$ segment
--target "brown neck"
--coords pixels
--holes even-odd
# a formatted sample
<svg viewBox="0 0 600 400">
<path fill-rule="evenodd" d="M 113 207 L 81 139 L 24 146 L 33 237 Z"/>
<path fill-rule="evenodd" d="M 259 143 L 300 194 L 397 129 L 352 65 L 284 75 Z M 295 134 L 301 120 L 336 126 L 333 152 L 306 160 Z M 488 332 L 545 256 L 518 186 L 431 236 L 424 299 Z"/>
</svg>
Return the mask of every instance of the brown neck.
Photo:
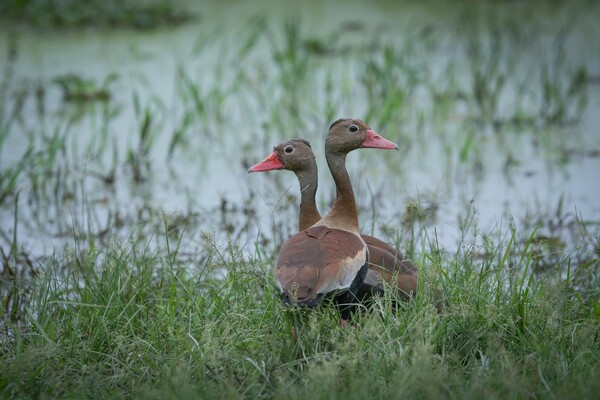
<svg viewBox="0 0 600 400">
<path fill-rule="evenodd" d="M 324 218 L 327 223 L 343 229 L 349 230 L 358 233 L 359 231 L 357 211 L 352 185 L 345 165 L 346 153 L 326 152 L 326 156 L 327 162 L 335 183 L 336 187 L 337 196 L 332 208 L 328 214 Z"/>
<path fill-rule="evenodd" d="M 318 174 L 316 165 L 309 168 L 295 173 L 300 185 L 301 199 L 299 217 L 299 231 L 303 231 L 313 225 L 321 219 L 320 214 L 316 206 L 315 200 L 318 183 Z"/>
</svg>

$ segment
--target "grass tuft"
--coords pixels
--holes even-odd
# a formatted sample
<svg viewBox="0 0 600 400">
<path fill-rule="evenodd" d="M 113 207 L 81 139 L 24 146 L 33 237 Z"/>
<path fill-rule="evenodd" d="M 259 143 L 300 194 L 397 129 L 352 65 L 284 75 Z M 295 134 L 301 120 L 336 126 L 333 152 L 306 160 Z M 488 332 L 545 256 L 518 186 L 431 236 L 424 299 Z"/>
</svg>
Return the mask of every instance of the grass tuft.
<svg viewBox="0 0 600 400">
<path fill-rule="evenodd" d="M 36 280 L 26 312 L 28 323 L 25 331 L 9 323 L 1 345 L 0 390 L 5 397 L 27 393 L 34 396 L 129 397 L 189 396 L 266 398 L 279 397 L 419 397 L 495 397 L 556 396 L 578 398 L 592 393 L 599 363 L 598 289 L 585 298 L 572 296 L 567 281 L 554 279 L 549 275 L 536 278 L 532 271 L 535 229 L 520 250 L 513 230 L 506 244 L 497 246 L 481 263 L 460 252 L 453 256 L 437 258 L 446 272 L 440 276 L 435 262 L 422 265 L 421 290 L 415 299 L 394 311 L 395 298 L 391 291 L 354 316 L 350 328 L 340 329 L 334 307 L 326 307 L 300 315 L 282 307 L 272 277 L 270 261 L 244 254 L 235 244 L 218 245 L 209 240 L 205 244 L 207 258 L 190 273 L 183 268 L 175 242 L 165 239 L 166 250 L 153 252 L 144 241 L 116 244 L 104 251 L 91 246 L 70 261 L 77 267 L 66 276 L 60 272 L 60 261 L 49 259 L 41 278 Z M 432 303 L 437 288 L 442 288 L 446 305 L 440 315 Z M 292 340 L 291 325 L 298 325 L 299 341 Z"/>
</svg>

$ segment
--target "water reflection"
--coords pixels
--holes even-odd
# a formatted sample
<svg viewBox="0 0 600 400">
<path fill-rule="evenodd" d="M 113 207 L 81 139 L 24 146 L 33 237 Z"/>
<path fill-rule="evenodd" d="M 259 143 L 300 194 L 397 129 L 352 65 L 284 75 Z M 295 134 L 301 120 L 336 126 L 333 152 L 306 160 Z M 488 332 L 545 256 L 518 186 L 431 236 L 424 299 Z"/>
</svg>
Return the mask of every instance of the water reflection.
<svg viewBox="0 0 600 400">
<path fill-rule="evenodd" d="M 600 43 L 592 16 L 573 8 L 577 23 L 548 8 L 543 18 L 527 20 L 496 4 L 491 10 L 469 5 L 453 11 L 403 4 L 388 12 L 379 6 L 350 5 L 346 13 L 332 12 L 331 5 L 307 1 L 295 15 L 278 3 L 251 13 L 242 4 L 233 14 L 217 8 L 199 10 L 205 17 L 177 29 L 152 32 L 56 32 L 43 36 L 32 32 L 4 33 L 1 54 L 14 53 L 13 60 L 4 64 L 1 157 L 5 194 L 0 211 L 3 249 L 10 245 L 16 227 L 19 246 L 40 257 L 78 241 L 123 239 L 163 229 L 183 233 L 182 251 L 192 254 L 204 234 L 245 244 L 255 242 L 274 247 L 296 229 L 297 188 L 292 174 L 269 174 L 248 178 L 245 170 L 277 143 L 292 136 L 310 139 L 321 165 L 318 201 L 324 212 L 334 197 L 333 183 L 322 160 L 324 134 L 330 121 L 342 116 L 361 117 L 375 129 L 401 145 L 401 154 L 391 158 L 364 151 L 348 158 L 364 231 L 403 240 L 416 226 L 434 236 L 442 248 L 455 248 L 463 238 L 465 216 L 476 219 L 479 232 L 491 231 L 509 214 L 522 221 L 531 214 L 553 214 L 559 206 L 589 222 L 600 219 L 600 186 L 598 182 L 600 136 L 595 132 L 600 116 L 594 111 L 600 103 L 596 77 L 600 67 L 600 52 L 581 49 Z M 171 217 L 165 227 L 162 209 Z M 566 29 L 548 29 L 547 22 Z"/>
</svg>

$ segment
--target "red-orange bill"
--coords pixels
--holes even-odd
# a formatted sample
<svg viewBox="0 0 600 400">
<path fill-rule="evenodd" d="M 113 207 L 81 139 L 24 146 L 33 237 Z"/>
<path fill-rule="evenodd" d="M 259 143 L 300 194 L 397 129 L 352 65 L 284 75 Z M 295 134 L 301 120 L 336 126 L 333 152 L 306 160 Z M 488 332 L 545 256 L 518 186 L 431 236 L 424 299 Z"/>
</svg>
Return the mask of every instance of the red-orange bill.
<svg viewBox="0 0 600 400">
<path fill-rule="evenodd" d="M 249 168 L 248 173 L 253 172 L 260 172 L 272 170 L 284 169 L 284 166 L 278 158 L 276 150 L 271 153 L 271 154 L 262 161 Z"/>
<path fill-rule="evenodd" d="M 366 137 L 361 146 L 361 147 L 366 148 L 392 149 L 398 150 L 398 145 L 382 137 L 372 130 L 368 128 L 367 132 Z"/>
</svg>

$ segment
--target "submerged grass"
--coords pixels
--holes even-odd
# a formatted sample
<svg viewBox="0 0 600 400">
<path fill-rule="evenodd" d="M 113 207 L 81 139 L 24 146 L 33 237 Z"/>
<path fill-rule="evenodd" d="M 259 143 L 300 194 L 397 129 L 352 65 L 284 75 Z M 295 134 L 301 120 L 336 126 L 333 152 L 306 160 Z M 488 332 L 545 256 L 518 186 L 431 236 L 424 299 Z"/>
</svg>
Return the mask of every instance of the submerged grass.
<svg viewBox="0 0 600 400">
<path fill-rule="evenodd" d="M 259 247 L 247 256 L 234 243 L 219 245 L 204 239 L 205 257 L 190 271 L 178 253 L 178 244 L 184 233 L 174 237 L 166 236 L 161 250 L 151 250 L 147 241 L 132 241 L 100 249 L 90 242 L 88 248 L 67 260 L 72 266 L 68 275 L 61 273 L 60 260 L 52 258 L 43 263 L 44 273 L 35 281 L 31 303 L 26 308 L 27 329 L 7 321 L 0 346 L 0 393 L 5 397 L 260 398 L 482 398 L 592 398 L 600 387 L 597 378 L 600 358 L 599 287 L 574 295 L 571 281 L 552 274 L 536 275 L 533 270 L 536 230 L 531 232 L 527 241 L 520 243 L 513 229 L 503 242 L 488 242 L 486 258 L 477 262 L 468 249 L 449 256 L 433 246 L 424 252 L 420 263 L 422 289 L 416 298 L 393 313 L 393 294 L 379 299 L 370 309 L 355 316 L 351 328 L 341 329 L 331 307 L 311 312 L 300 328 L 298 343 L 291 340 L 291 317 L 282 307 L 271 274 L 272 252 Z M 447 306 L 439 315 L 432 302 L 434 290 L 440 290 Z"/>
<path fill-rule="evenodd" d="M 582 137 L 578 123 L 586 109 L 594 72 L 582 61 L 572 61 L 566 44 L 568 25 L 552 36 L 551 45 L 541 39 L 539 22 L 515 33 L 503 29 L 505 20 L 492 18 L 484 30 L 466 17 L 457 23 L 455 43 L 444 40 L 446 32 L 436 25 L 413 30 L 404 37 L 387 38 L 381 31 L 365 31 L 354 37 L 360 26 L 346 29 L 343 24 L 328 35 L 316 36 L 297 18 L 277 24 L 257 15 L 242 26 L 237 39 L 229 42 L 218 28 L 199 35 L 190 58 L 174 69 L 173 100 L 166 99 L 142 73 L 128 80 L 115 70 L 105 71 L 99 79 L 64 72 L 45 81 L 15 79 L 14 65 L 19 56 L 18 39 L 11 37 L 0 87 L 0 150 L 10 153 L 6 143 L 17 144 L 16 138 L 27 137 L 20 161 L 13 153 L 1 164 L 0 201 L 14 194 L 17 187 L 30 187 L 34 197 L 65 185 L 76 186 L 81 176 L 99 177 L 105 183 L 115 183 L 120 170 L 125 170 L 126 183 L 133 185 L 152 183 L 152 177 L 166 163 L 171 170 L 180 158 L 207 160 L 208 142 L 213 153 L 231 154 L 232 145 L 253 158 L 286 137 L 299 136 L 320 143 L 323 127 L 341 115 L 357 115 L 400 144 L 404 154 L 426 154 L 430 148 L 440 146 L 439 169 L 446 171 L 448 178 L 461 173 L 461 165 L 482 177 L 486 171 L 486 149 L 499 146 L 506 155 L 506 167 L 518 164 L 525 156 L 516 153 L 514 142 L 525 136 L 544 159 L 568 161 L 571 149 L 564 138 Z M 393 173 L 401 174 L 397 159 L 385 157 L 381 162 Z M 47 173 L 53 161 L 65 160 L 64 174 Z M 44 156 L 48 162 L 32 162 L 31 154 Z M 522 52 L 540 53 L 540 58 L 522 57 Z M 37 204 L 31 208 L 47 208 L 48 204 Z M 238 163 L 247 169 L 248 159 Z M 25 8 L 37 2 L 22 2 Z M 214 66 L 205 60 L 218 59 Z M 55 98 L 59 88 L 62 100 Z M 188 174 L 191 168 L 178 168 Z"/>
</svg>

